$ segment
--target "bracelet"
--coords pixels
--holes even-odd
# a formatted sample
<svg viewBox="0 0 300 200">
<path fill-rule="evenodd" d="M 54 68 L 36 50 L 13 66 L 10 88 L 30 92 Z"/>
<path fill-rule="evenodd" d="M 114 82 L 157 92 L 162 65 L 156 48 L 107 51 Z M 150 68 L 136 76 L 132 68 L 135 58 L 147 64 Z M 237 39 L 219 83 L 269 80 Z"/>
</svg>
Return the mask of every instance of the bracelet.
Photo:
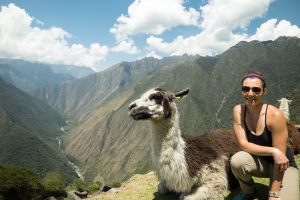
<svg viewBox="0 0 300 200">
<path fill-rule="evenodd" d="M 269 191 L 269 197 L 281 198 L 280 197 L 280 192 Z"/>
</svg>

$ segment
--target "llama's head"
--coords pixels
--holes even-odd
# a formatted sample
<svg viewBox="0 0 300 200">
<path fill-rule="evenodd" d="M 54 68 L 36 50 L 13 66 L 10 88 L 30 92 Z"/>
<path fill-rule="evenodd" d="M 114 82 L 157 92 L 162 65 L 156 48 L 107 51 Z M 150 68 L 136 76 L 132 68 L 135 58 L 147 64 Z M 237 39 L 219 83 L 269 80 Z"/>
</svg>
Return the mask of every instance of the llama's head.
<svg viewBox="0 0 300 200">
<path fill-rule="evenodd" d="M 175 99 L 179 99 L 183 97 L 188 94 L 189 90 L 190 89 L 186 89 L 182 91 L 175 93 L 170 92 L 162 89 L 160 88 L 155 88 L 150 90 L 145 93 L 138 99 L 132 102 L 129 106 L 129 114 L 133 119 L 138 120 L 144 120 L 149 119 L 156 120 L 164 118 L 167 118 L 171 117 L 175 104 L 173 103 Z"/>
<path fill-rule="evenodd" d="M 279 108 L 282 112 L 283 110 L 284 115 L 286 119 L 287 120 L 289 121 L 290 120 L 289 115 L 290 117 L 289 110 L 289 105 L 292 101 L 293 100 L 289 100 L 285 98 L 283 98 L 277 101 L 280 103 Z"/>
<path fill-rule="evenodd" d="M 281 98 L 280 100 L 276 100 L 281 104 L 279 105 L 289 105 L 292 101 L 293 100 L 289 100 L 285 98 Z"/>
</svg>

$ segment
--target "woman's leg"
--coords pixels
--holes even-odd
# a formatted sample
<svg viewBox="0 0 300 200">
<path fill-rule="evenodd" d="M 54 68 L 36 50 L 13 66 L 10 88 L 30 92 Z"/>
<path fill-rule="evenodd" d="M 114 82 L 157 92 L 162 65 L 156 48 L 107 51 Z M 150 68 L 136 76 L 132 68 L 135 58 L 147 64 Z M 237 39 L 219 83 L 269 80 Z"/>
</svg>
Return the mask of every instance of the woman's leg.
<svg viewBox="0 0 300 200">
<path fill-rule="evenodd" d="M 242 151 L 238 152 L 232 156 L 230 161 L 231 169 L 236 178 L 238 179 L 242 192 L 246 194 L 249 194 L 254 192 L 254 182 L 252 178 L 252 176 L 265 178 L 269 178 L 270 176 L 270 167 L 268 162 L 261 158 L 257 156 L 254 156 L 246 152 Z"/>
</svg>

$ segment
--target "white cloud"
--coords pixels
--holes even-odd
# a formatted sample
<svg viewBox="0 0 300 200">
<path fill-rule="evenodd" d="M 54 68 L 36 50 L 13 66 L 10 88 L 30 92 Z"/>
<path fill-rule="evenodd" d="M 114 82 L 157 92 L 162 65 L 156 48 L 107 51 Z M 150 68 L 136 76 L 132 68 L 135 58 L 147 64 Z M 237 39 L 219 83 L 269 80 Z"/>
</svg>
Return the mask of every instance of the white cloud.
<svg viewBox="0 0 300 200">
<path fill-rule="evenodd" d="M 155 51 L 165 53 L 172 55 L 180 55 L 186 53 L 190 54 L 211 55 L 219 54 L 220 53 L 242 40 L 247 40 L 247 41 L 255 39 L 260 40 L 273 40 L 280 36 L 300 36 L 300 28 L 285 20 L 280 21 L 278 24 L 276 19 L 269 20 L 258 28 L 256 32 L 253 36 L 249 36 L 246 32 L 246 29 L 252 20 L 256 18 L 261 17 L 266 13 L 273 0 L 245 0 L 241 1 L 239 0 L 230 0 L 226 1 L 220 0 L 209 0 L 207 4 L 200 8 L 201 12 L 201 31 L 196 35 L 185 38 L 182 36 L 178 36 L 171 42 L 166 42 L 161 38 L 152 36 L 148 37 L 147 42 L 151 51 Z"/>
<path fill-rule="evenodd" d="M 257 17 L 262 17 L 267 11 L 269 6 L 273 0 L 241 0 L 243 1 L 237 0 L 226 0 L 228 1 L 220 0 L 210 0 L 207 4 L 200 8 L 201 12 L 201 17 L 202 19 L 201 26 L 204 30 L 211 31 L 217 28 L 222 27 L 227 29 L 232 30 L 236 28 L 245 28 L 250 22 L 252 20 Z"/>
<path fill-rule="evenodd" d="M 161 59 L 161 56 L 157 55 L 158 54 L 154 51 L 150 51 L 152 52 L 147 52 L 149 53 L 145 56 L 148 57 L 153 57 L 157 59 Z"/>
<path fill-rule="evenodd" d="M 63 64 L 80 66 L 95 67 L 98 63 L 104 59 L 108 52 L 108 46 L 102 46 L 97 43 L 91 44 L 89 48 L 85 47 L 80 44 L 68 44 L 67 39 L 71 37 L 69 33 L 60 28 L 54 27 L 47 29 L 43 29 L 38 27 L 34 27 L 33 24 L 34 18 L 28 15 L 25 10 L 18 7 L 13 4 L 9 4 L 8 6 L 2 6 L 0 13 L 0 57 L 5 58 L 14 58 L 27 60 L 37 62 L 56 64 Z M 37 21 L 40 25 L 43 22 Z"/>
<path fill-rule="evenodd" d="M 289 21 L 283 20 L 282 19 L 279 23 L 277 19 L 271 19 L 264 23 L 257 29 L 255 34 L 248 39 L 251 40 L 258 40 L 262 41 L 269 40 L 273 40 L 279 37 L 280 36 L 295 36 L 300 37 L 300 28 L 295 25 L 292 25 Z"/>
<path fill-rule="evenodd" d="M 181 55 L 186 53 L 194 55 L 196 54 L 203 55 L 214 55 L 218 54 L 222 50 L 224 50 L 233 45 L 237 43 L 236 42 L 244 39 L 243 35 L 235 35 L 228 33 L 223 33 L 228 35 L 228 37 L 232 38 L 230 41 L 226 40 L 227 41 L 218 40 L 214 35 L 207 32 L 202 32 L 200 34 L 186 38 L 179 36 L 170 43 L 164 42 L 162 38 L 159 38 L 151 36 L 147 40 L 149 47 L 152 51 L 154 50 L 171 55 Z"/>
<path fill-rule="evenodd" d="M 120 42 L 114 47 L 111 50 L 111 51 L 116 52 L 122 52 L 130 54 L 135 54 L 139 52 L 138 48 L 135 45 L 133 40 L 131 40 L 127 39 L 129 40 L 124 40 Z"/>
<path fill-rule="evenodd" d="M 183 6 L 184 0 L 136 0 L 128 7 L 128 15 L 122 15 L 117 19 L 117 23 L 109 31 L 114 34 L 118 42 L 128 38 L 130 36 L 141 33 L 148 34 L 153 34 L 158 35 L 171 28 L 180 25 L 186 25 L 198 26 L 200 14 L 193 8 L 188 9 Z"/>
</svg>

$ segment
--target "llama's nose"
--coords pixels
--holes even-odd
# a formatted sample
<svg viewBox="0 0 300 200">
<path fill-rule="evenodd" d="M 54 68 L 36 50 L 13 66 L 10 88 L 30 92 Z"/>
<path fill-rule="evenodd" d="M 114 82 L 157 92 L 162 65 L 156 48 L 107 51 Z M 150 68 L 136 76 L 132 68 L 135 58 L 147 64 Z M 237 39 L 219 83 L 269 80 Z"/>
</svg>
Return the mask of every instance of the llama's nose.
<svg viewBox="0 0 300 200">
<path fill-rule="evenodd" d="M 128 108 L 130 109 L 128 110 L 131 110 L 138 105 L 135 104 L 137 103 L 131 103 Z"/>
</svg>

